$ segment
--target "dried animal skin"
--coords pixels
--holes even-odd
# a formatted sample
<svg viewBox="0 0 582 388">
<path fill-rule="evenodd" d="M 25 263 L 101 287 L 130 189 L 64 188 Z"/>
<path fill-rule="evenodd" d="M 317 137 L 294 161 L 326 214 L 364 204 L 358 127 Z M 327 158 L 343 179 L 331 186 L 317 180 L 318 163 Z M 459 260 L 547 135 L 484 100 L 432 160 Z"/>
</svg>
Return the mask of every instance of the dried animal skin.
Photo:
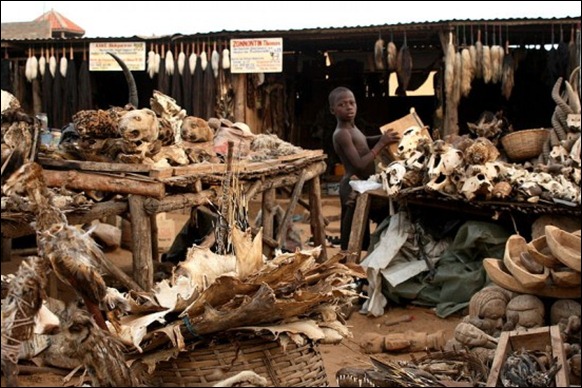
<svg viewBox="0 0 582 388">
<path fill-rule="evenodd" d="M 390 41 L 387 46 L 387 60 L 388 70 L 391 72 L 395 70 L 396 70 L 397 64 L 397 49 L 395 43 L 392 41 Z"/>
<path fill-rule="evenodd" d="M 455 69 L 454 65 L 455 61 L 455 48 L 453 42 L 453 35 L 450 31 L 449 38 L 445 59 L 445 92 L 448 99 L 452 95 L 454 79 L 455 79 Z"/>
<path fill-rule="evenodd" d="M 467 97 L 471 90 L 471 84 L 473 76 L 474 69 L 469 50 L 466 48 L 461 51 L 461 57 L 462 63 L 461 68 L 461 82 L 460 86 L 461 90 L 461 96 Z"/>
<path fill-rule="evenodd" d="M 486 84 L 492 81 L 492 60 L 491 49 L 488 45 L 484 45 L 483 47 L 482 56 L 482 67 L 483 79 Z"/>
<path fill-rule="evenodd" d="M 384 68 L 384 55 L 383 57 L 384 43 L 385 43 L 383 39 L 379 38 L 375 43 L 374 48 L 374 61 L 376 70 L 383 70 Z"/>
</svg>

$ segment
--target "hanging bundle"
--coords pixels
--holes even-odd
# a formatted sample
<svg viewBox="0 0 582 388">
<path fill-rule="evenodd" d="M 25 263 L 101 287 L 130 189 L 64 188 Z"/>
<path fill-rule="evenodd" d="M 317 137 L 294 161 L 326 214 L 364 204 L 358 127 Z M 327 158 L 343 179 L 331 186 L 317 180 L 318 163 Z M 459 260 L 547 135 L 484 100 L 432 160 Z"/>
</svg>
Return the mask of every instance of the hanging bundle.
<svg viewBox="0 0 582 388">
<path fill-rule="evenodd" d="M 477 32 L 477 40 L 475 44 L 476 56 L 475 76 L 478 78 L 483 78 L 483 45 L 481 39 L 481 30 L 480 28 Z"/>
<path fill-rule="evenodd" d="M 51 55 L 49 58 L 49 69 L 52 76 L 54 78 L 56 74 L 57 62 L 56 58 L 54 54 L 54 47 L 51 47 Z"/>
<path fill-rule="evenodd" d="M 178 61 L 177 59 L 178 67 L 178 71 L 180 75 L 183 75 L 184 68 L 186 59 L 186 55 L 185 55 L 183 47 L 183 43 L 181 41 L 180 46 L 180 52 L 178 55 Z"/>
<path fill-rule="evenodd" d="M 208 63 L 208 57 L 206 53 L 205 43 L 203 41 L 202 45 L 202 49 L 200 54 L 199 54 L 201 61 L 200 60 L 201 68 L 204 72 L 205 71 L 207 67 Z"/>
<path fill-rule="evenodd" d="M 194 43 L 192 43 L 191 46 L 191 52 L 189 58 L 189 68 L 191 75 L 194 75 L 196 69 L 197 61 L 197 55 Z"/>
<path fill-rule="evenodd" d="M 153 48 L 153 44 L 152 44 L 148 53 L 147 60 L 147 73 L 152 80 L 155 74 L 155 52 Z"/>
<path fill-rule="evenodd" d="M 482 67 L 483 75 L 483 79 L 486 84 L 491 82 L 492 76 L 492 62 L 491 47 L 489 46 L 487 25 L 485 28 L 485 45 L 483 46 Z"/>
<path fill-rule="evenodd" d="M 399 96 L 406 96 L 406 92 L 412 75 L 412 71 L 413 65 L 411 54 L 409 48 L 407 44 L 407 39 L 406 32 L 405 30 L 403 44 L 398 53 L 397 60 L 397 77 L 399 85 L 395 93 Z"/>
<path fill-rule="evenodd" d="M 445 60 L 445 73 L 444 77 L 445 83 L 445 93 L 447 97 L 452 96 L 453 85 L 455 76 L 454 70 L 455 54 L 455 49 L 453 39 L 453 33 L 449 31 L 449 40 L 446 53 Z"/>
<path fill-rule="evenodd" d="M 503 64 L 502 69 L 502 75 L 501 80 L 502 84 L 501 87 L 502 91 L 502 95 L 509 101 L 514 85 L 514 80 L 515 64 L 513 56 L 509 52 L 509 42 L 508 37 L 506 32 L 505 52 Z"/>
<path fill-rule="evenodd" d="M 218 78 L 218 73 L 220 61 L 220 55 L 217 50 L 216 45 L 216 41 L 214 41 L 213 48 L 211 55 L 211 64 L 214 77 L 214 78 Z"/>
<path fill-rule="evenodd" d="M 45 55 L 44 50 L 45 49 L 41 48 L 41 55 L 38 61 L 38 66 L 41 77 L 44 77 L 45 72 L 46 68 L 46 59 Z"/>
<path fill-rule="evenodd" d="M 60 59 L 60 63 L 59 68 L 60 73 L 63 78 L 66 78 L 68 62 L 66 56 L 66 51 L 64 46 L 62 49 L 62 55 Z"/>
<path fill-rule="evenodd" d="M 397 66 L 397 49 L 395 44 L 393 40 L 393 32 L 391 32 L 391 39 L 387 46 L 387 65 L 389 72 L 395 71 Z"/>
<path fill-rule="evenodd" d="M 174 56 L 171 49 L 169 45 L 168 44 L 168 49 L 165 54 L 165 68 L 167 75 L 173 75 L 174 73 L 174 69 L 175 65 Z"/>
<path fill-rule="evenodd" d="M 374 46 L 374 61 L 376 69 L 377 70 L 383 70 L 384 68 L 384 46 L 385 43 L 380 34 Z"/>
<path fill-rule="evenodd" d="M 472 71 L 472 75 L 471 79 L 473 80 L 476 76 L 477 72 L 477 64 L 478 60 L 477 55 L 477 50 L 474 41 L 473 31 L 473 27 L 471 24 L 470 32 L 471 44 L 469 47 L 469 51 L 471 62 Z"/>
<path fill-rule="evenodd" d="M 222 52 L 222 68 L 226 70 L 226 69 L 230 69 L 230 52 L 228 48 L 228 44 L 229 43 L 225 42 L 225 46 Z"/>
<path fill-rule="evenodd" d="M 460 75 L 461 79 L 460 88 L 460 92 L 462 96 L 466 97 L 470 94 L 472 80 L 474 72 L 473 65 L 470 52 L 466 42 L 465 26 L 463 26 L 463 45 L 464 47 L 461 52 L 461 61 L 462 59 L 461 68 L 461 73 Z"/>
<path fill-rule="evenodd" d="M 38 61 L 32 50 L 33 49 L 29 49 L 29 55 L 25 64 L 25 76 L 28 82 L 32 82 L 33 80 L 37 78 L 38 70 Z"/>
<path fill-rule="evenodd" d="M 159 51 L 158 45 L 156 45 L 155 48 L 154 67 L 154 72 L 155 74 L 159 74 L 160 70 L 161 55 Z"/>
</svg>

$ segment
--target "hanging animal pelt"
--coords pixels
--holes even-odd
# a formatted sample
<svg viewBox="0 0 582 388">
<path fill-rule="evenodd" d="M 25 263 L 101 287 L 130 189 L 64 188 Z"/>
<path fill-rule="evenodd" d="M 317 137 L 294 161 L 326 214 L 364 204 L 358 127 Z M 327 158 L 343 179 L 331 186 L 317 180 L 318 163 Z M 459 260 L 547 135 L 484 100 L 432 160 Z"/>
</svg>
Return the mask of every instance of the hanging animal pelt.
<svg viewBox="0 0 582 388">
<path fill-rule="evenodd" d="M 412 73 L 413 64 L 411 54 L 408 46 L 407 45 L 406 32 L 404 38 L 404 42 L 401 48 L 398 53 L 397 60 L 397 77 L 399 85 L 395 93 L 399 96 L 405 96 Z"/>
<path fill-rule="evenodd" d="M 174 56 L 170 48 L 166 51 L 165 62 L 165 67 L 166 73 L 170 76 L 174 74 L 174 70 L 175 64 Z"/>
<path fill-rule="evenodd" d="M 155 74 L 159 74 L 160 68 L 161 56 L 158 50 L 158 46 L 156 45 L 155 49 L 154 66 L 154 70 Z"/>
<path fill-rule="evenodd" d="M 397 66 L 397 48 L 394 42 L 392 40 L 388 43 L 387 48 L 387 62 L 388 70 L 391 72 L 395 71 Z"/>
<path fill-rule="evenodd" d="M 55 77 L 57 65 L 57 61 L 55 56 L 54 55 L 54 48 L 51 48 L 51 54 L 49 58 L 49 66 L 50 72 L 53 78 Z"/>
<path fill-rule="evenodd" d="M 222 68 L 226 70 L 229 69 L 230 69 L 230 52 L 228 48 L 226 47 L 225 47 L 222 52 Z"/>
<path fill-rule="evenodd" d="M 67 72 L 68 61 L 65 54 L 65 50 L 63 47 L 63 51 L 59 64 L 59 70 L 63 78 L 66 78 Z"/>
<path fill-rule="evenodd" d="M 147 73 L 152 80 L 155 74 L 155 52 L 153 49 L 153 44 L 148 53 L 147 60 Z"/>
<path fill-rule="evenodd" d="M 201 53 L 199 55 L 201 60 L 200 63 L 202 71 L 205 71 L 207 67 L 208 63 L 208 58 L 204 46 L 203 49 Z"/>
<path fill-rule="evenodd" d="M 45 50 L 41 48 L 41 55 L 38 61 L 38 67 L 41 77 L 44 77 L 45 72 L 46 68 L 46 59 L 44 51 Z"/>
<path fill-rule="evenodd" d="M 461 71 L 460 78 L 461 76 L 460 88 L 460 92 L 463 97 L 467 97 L 469 95 L 471 88 L 471 84 L 473 76 L 473 65 L 470 54 L 469 49 L 465 48 L 461 52 Z"/>
<path fill-rule="evenodd" d="M 186 59 L 186 55 L 184 52 L 183 47 L 183 43 L 181 43 L 180 46 L 180 52 L 178 55 L 177 63 L 178 65 L 178 71 L 180 75 L 183 75 L 184 68 Z"/>
<path fill-rule="evenodd" d="M 483 52 L 482 59 L 482 71 L 483 79 L 486 84 L 490 82 L 491 82 L 492 76 L 492 63 L 491 50 L 490 46 L 484 44 L 482 54 Z"/>
<path fill-rule="evenodd" d="M 195 48 L 194 43 L 192 43 L 191 47 L 191 51 L 188 61 L 189 59 L 189 68 L 191 75 L 194 75 L 196 69 L 197 61 L 197 54 Z"/>
<path fill-rule="evenodd" d="M 512 55 L 507 51 L 505 53 L 502 69 L 502 76 L 501 80 L 502 84 L 501 87 L 502 91 L 502 95 L 508 100 L 510 98 L 514 84 L 515 63 Z M 506 43 L 506 50 L 508 50 L 508 43 Z"/>
<path fill-rule="evenodd" d="M 501 47 L 497 45 L 493 45 L 490 49 L 491 61 L 491 83 L 495 83 L 499 82 L 500 68 L 500 53 L 499 48 Z"/>
<path fill-rule="evenodd" d="M 570 40 L 568 44 L 569 57 L 568 74 L 571 74 L 576 67 L 578 66 L 578 62 L 580 57 L 580 55 L 577 49 L 575 34 L 576 28 L 572 26 Z"/>
<path fill-rule="evenodd" d="M 213 51 L 212 49 L 211 56 L 211 64 L 214 77 L 215 78 L 219 77 L 218 76 L 218 72 L 220 63 L 220 55 L 217 50 L 216 47 L 216 42 L 214 42 Z"/>
<path fill-rule="evenodd" d="M 461 52 L 456 52 L 454 59 L 454 78 L 453 82 L 451 102 L 454 109 L 459 105 L 461 94 L 462 70 L 462 56 Z"/>
<path fill-rule="evenodd" d="M 475 68 L 475 77 L 478 78 L 482 78 L 483 76 L 483 45 L 481 39 L 481 30 L 478 30 L 477 35 L 477 40 L 475 44 L 476 57 Z"/>
<path fill-rule="evenodd" d="M 383 70 L 384 68 L 384 56 L 383 54 L 385 41 L 381 38 L 380 38 L 375 42 L 374 49 L 374 59 L 376 70 Z"/>
<path fill-rule="evenodd" d="M 445 59 L 445 92 L 447 97 L 452 96 L 453 85 L 455 76 L 454 68 L 455 58 L 455 49 L 453 41 L 453 34 L 451 31 L 449 34 L 449 42 L 447 48 Z"/>
<path fill-rule="evenodd" d="M 35 62 L 36 58 L 33 54 L 32 56 L 29 48 L 29 55 L 26 61 L 25 66 L 25 78 L 26 78 L 28 82 L 32 82 L 32 80 L 36 78 L 37 74 L 36 70 L 38 66 L 38 62 L 36 60 Z"/>
</svg>

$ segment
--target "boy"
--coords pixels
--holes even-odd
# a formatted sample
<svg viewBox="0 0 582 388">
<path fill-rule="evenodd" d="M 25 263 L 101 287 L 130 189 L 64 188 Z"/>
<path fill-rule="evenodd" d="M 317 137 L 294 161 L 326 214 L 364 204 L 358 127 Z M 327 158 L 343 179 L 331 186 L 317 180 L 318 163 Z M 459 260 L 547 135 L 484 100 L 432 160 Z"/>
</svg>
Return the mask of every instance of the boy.
<svg viewBox="0 0 582 388">
<path fill-rule="evenodd" d="M 355 206 L 356 195 L 349 184 L 351 177 L 355 176 L 361 180 L 366 180 L 375 173 L 375 158 L 385 146 L 400 141 L 399 135 L 391 130 L 386 131 L 383 135 L 366 136 L 355 126 L 355 119 L 357 111 L 357 104 L 353 93 L 350 89 L 343 87 L 337 87 L 329 93 L 330 112 L 336 117 L 337 123 L 333 136 L 333 143 L 334 149 L 344 166 L 345 172 L 340 182 L 341 222 L 340 230 L 341 250 L 347 250 Z M 365 248 L 369 243 L 369 225 L 367 222 L 364 243 Z"/>
</svg>

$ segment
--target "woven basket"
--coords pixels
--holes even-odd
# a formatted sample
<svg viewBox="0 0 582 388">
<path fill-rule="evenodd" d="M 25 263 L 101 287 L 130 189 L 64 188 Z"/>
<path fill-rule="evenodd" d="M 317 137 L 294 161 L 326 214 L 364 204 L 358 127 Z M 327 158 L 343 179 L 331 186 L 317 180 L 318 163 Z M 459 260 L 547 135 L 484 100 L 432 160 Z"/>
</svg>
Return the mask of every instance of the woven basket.
<svg viewBox="0 0 582 388">
<path fill-rule="evenodd" d="M 325 387 L 329 386 L 322 358 L 316 343 L 309 341 L 304 345 L 300 346 L 293 343 L 288 344 L 285 350 L 278 342 L 257 337 L 253 337 L 232 342 L 197 345 L 189 351 L 181 352 L 177 358 L 171 360 L 158 363 L 153 377 L 155 381 L 164 387 L 209 387 L 220 381 L 246 370 L 251 370 L 267 379 L 267 386 L 285 387 Z"/>
<path fill-rule="evenodd" d="M 542 128 L 538 129 L 530 129 L 517 131 L 509 134 L 501 138 L 501 142 L 509 158 L 516 161 L 531 159 L 540 155 L 543 149 L 543 146 L 549 135 L 549 130 Z"/>
</svg>

